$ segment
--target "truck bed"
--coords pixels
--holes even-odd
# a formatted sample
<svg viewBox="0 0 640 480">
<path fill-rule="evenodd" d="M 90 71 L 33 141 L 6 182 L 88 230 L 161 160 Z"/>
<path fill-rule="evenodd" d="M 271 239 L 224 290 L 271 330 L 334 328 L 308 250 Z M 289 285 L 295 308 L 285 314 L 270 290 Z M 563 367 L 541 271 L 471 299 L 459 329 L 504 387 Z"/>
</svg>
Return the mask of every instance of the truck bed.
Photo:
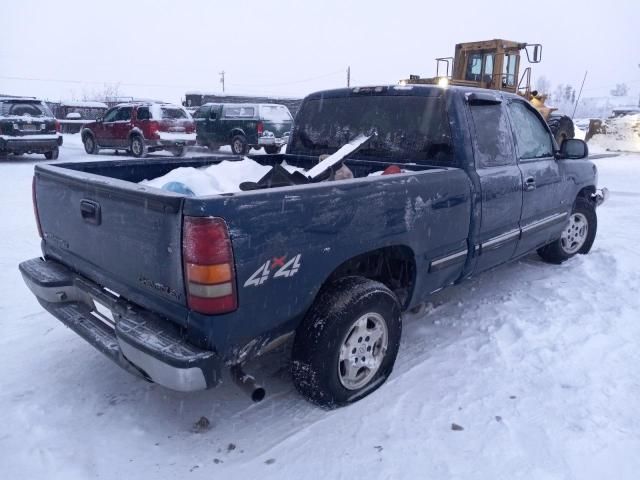
<svg viewBox="0 0 640 480">
<path fill-rule="evenodd" d="M 279 335 L 290 331 L 304 314 L 318 291 L 337 266 L 358 254 L 381 248 L 403 248 L 415 255 L 417 268 L 429 269 L 429 259 L 466 249 L 470 215 L 470 184 L 467 174 L 460 169 L 407 164 L 401 166 L 410 173 L 368 177 L 371 172 L 384 169 L 389 163 L 360 160 L 346 160 L 356 179 L 193 198 L 138 184 L 141 180 L 158 177 L 179 166 L 201 167 L 238 157 L 220 155 L 205 157 L 86 162 L 36 166 L 34 184 L 45 257 L 57 261 L 101 287 L 176 324 L 192 344 L 221 353 L 224 359 L 236 359 Z M 182 224 L 184 215 L 221 217 L 227 222 L 233 247 L 238 295 L 238 310 L 212 318 L 189 310 L 186 304 L 182 257 Z M 302 266 L 294 279 L 274 278 L 259 286 L 246 283 L 268 259 L 300 257 Z M 458 278 L 462 265 L 454 263 L 427 275 L 416 275 L 412 290 L 427 293 Z M 290 165 L 309 168 L 317 163 L 317 158 L 288 155 L 251 156 L 259 163 L 272 165 L 285 159 Z M 420 300 L 410 292 L 404 292 L 405 307 Z"/>
</svg>

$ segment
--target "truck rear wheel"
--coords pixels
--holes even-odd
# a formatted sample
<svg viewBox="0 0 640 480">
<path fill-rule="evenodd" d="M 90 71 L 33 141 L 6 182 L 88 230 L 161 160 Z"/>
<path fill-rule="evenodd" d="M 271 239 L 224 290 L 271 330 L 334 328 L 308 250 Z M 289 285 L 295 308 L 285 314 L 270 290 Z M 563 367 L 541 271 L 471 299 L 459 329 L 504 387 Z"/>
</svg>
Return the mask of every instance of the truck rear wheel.
<svg viewBox="0 0 640 480">
<path fill-rule="evenodd" d="M 54 160 L 58 159 L 59 155 L 59 148 L 56 146 L 54 149 L 48 152 L 45 152 L 44 155 L 47 160 Z"/>
<path fill-rule="evenodd" d="M 231 141 L 231 149 L 233 154 L 238 155 L 242 155 L 246 154 L 248 148 L 246 138 L 242 135 L 235 135 Z"/>
<path fill-rule="evenodd" d="M 347 277 L 331 284 L 320 293 L 303 322 L 296 332 L 292 355 L 292 371 L 294 384 L 299 392 L 310 401 L 326 408 L 334 408 L 352 403 L 373 392 L 385 381 L 392 371 L 399 347 L 402 327 L 400 305 L 395 294 L 381 283 L 361 277 Z"/>
<path fill-rule="evenodd" d="M 265 146 L 265 152 L 268 154 L 275 154 L 279 153 L 280 149 L 280 147 L 274 145 L 272 146 Z"/>
<path fill-rule="evenodd" d="M 583 197 L 579 197 L 576 201 L 567 223 L 559 239 L 537 251 L 542 259 L 550 263 L 559 264 L 567 260 L 577 254 L 587 254 L 590 250 L 594 242 L 597 230 L 597 217 L 594 205 Z"/>
</svg>

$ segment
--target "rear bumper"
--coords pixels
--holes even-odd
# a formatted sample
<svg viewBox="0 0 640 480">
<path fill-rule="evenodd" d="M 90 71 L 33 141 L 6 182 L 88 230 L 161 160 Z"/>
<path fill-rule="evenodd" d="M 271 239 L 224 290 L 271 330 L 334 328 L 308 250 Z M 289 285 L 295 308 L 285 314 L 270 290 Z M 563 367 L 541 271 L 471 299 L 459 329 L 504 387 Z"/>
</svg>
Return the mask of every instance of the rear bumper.
<svg viewBox="0 0 640 480">
<path fill-rule="evenodd" d="M 120 366 L 131 373 L 176 391 L 194 391 L 210 388 L 219 383 L 221 364 L 215 352 L 199 349 L 184 340 L 178 328 L 170 322 L 121 298 L 111 294 L 86 278 L 76 274 L 58 262 L 36 258 L 20 263 L 19 268 L 25 282 L 45 309 L 63 323 Z"/>
<path fill-rule="evenodd" d="M 159 138 L 147 140 L 146 142 L 149 147 L 167 147 L 165 148 L 184 146 L 192 146 L 196 144 L 196 134 L 164 132 L 158 132 Z"/>
<path fill-rule="evenodd" d="M 51 151 L 56 147 L 62 145 L 63 141 L 63 137 L 60 135 L 44 135 L 22 136 L 10 136 L 2 135 L 0 138 L 0 151 L 6 151 L 14 153 L 25 153 L 29 152 L 34 153 L 45 153 Z"/>
<path fill-rule="evenodd" d="M 271 136 L 263 136 L 258 138 L 258 145 L 263 146 L 276 146 L 280 147 L 288 142 L 288 136 L 279 137 Z"/>
</svg>

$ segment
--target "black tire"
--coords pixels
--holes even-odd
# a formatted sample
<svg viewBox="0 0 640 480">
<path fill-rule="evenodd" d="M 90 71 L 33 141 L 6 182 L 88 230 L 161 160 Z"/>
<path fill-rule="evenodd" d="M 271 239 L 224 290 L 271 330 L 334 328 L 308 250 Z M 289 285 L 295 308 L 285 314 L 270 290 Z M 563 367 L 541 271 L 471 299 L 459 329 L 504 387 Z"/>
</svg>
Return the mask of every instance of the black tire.
<svg viewBox="0 0 640 480">
<path fill-rule="evenodd" d="M 597 216 L 594 204 L 583 197 L 578 197 L 574 205 L 570 218 L 577 214 L 583 216 L 586 221 L 588 230 L 583 244 L 576 251 L 567 251 L 567 242 L 560 238 L 548 245 L 537 250 L 538 253 L 544 261 L 555 264 L 560 264 L 577 254 L 585 254 L 589 253 L 595 239 L 597 231 Z M 571 223 L 568 221 L 567 232 L 570 227 Z"/>
<path fill-rule="evenodd" d="M 96 141 L 94 136 L 91 134 L 86 134 L 83 139 L 83 142 L 85 150 L 87 154 L 98 154 L 99 152 L 99 148 Z"/>
<path fill-rule="evenodd" d="M 265 152 L 268 154 L 275 154 L 280 152 L 280 147 L 276 146 L 271 146 L 271 145 L 269 146 L 265 146 Z"/>
<path fill-rule="evenodd" d="M 145 158 L 148 152 L 148 149 L 143 137 L 137 134 L 131 137 L 129 150 L 130 150 L 132 155 L 137 158 Z"/>
<path fill-rule="evenodd" d="M 574 138 L 575 134 L 575 130 L 573 122 L 570 117 L 563 115 L 556 116 L 551 116 L 547 122 L 553 135 L 556 140 L 559 148 L 565 139 L 570 139 Z"/>
<path fill-rule="evenodd" d="M 231 140 L 230 146 L 233 154 L 238 155 L 243 155 L 247 153 L 248 147 L 246 139 L 243 135 L 235 135 Z"/>
<path fill-rule="evenodd" d="M 260 146 L 253 146 L 252 148 L 256 151 L 259 151 L 263 148 Z"/>
<path fill-rule="evenodd" d="M 175 156 L 177 157 L 181 157 L 185 156 L 186 152 L 186 147 L 184 146 L 178 146 L 170 149 L 171 153 Z"/>
<path fill-rule="evenodd" d="M 54 160 L 58 159 L 59 155 L 59 149 L 56 145 L 52 151 L 46 152 L 45 151 L 44 155 L 47 160 Z"/>
<path fill-rule="evenodd" d="M 306 399 L 325 408 L 335 408 L 355 402 L 376 390 L 385 381 L 392 371 L 399 347 L 402 329 L 400 304 L 395 294 L 381 283 L 361 277 L 347 277 L 323 288 L 296 333 L 292 353 L 292 374 L 295 387 Z M 347 389 L 344 382 L 344 360 L 340 360 L 342 345 L 348 346 L 350 338 L 360 349 L 354 352 L 355 363 L 361 354 L 374 357 L 377 345 L 380 362 L 376 370 L 370 370 L 366 367 L 358 367 L 357 372 L 365 372 L 363 378 L 367 383 Z M 381 317 L 386 327 L 387 347 L 384 353 L 378 344 L 368 345 L 370 336 L 353 338 L 355 326 L 359 319 L 365 318 L 364 322 L 369 326 L 369 315 L 375 315 L 378 322 Z M 357 367 L 356 363 L 350 364 Z"/>
</svg>

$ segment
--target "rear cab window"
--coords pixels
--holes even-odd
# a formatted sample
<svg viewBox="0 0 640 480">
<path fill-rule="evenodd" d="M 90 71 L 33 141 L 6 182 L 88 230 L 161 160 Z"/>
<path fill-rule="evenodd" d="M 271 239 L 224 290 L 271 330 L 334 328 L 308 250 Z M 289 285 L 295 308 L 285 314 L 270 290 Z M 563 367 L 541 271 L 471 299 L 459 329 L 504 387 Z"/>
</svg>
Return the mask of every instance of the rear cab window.
<svg viewBox="0 0 640 480">
<path fill-rule="evenodd" d="M 149 108 L 151 114 L 151 118 L 155 120 L 191 120 L 191 116 L 184 108 L 174 105 L 151 105 Z"/>
<path fill-rule="evenodd" d="M 261 105 L 260 110 L 261 118 L 268 121 L 277 122 L 283 122 L 292 121 L 292 117 L 287 107 L 280 105 Z"/>
<path fill-rule="evenodd" d="M 288 153 L 315 156 L 333 153 L 360 134 L 375 135 L 367 145 L 354 154 L 352 158 L 366 158 L 388 160 L 399 162 L 419 162 L 440 165 L 452 165 L 454 160 L 449 122 L 442 96 L 393 95 L 352 95 L 347 97 L 313 98 L 304 102 L 296 117 L 296 125 L 291 139 Z"/>
<path fill-rule="evenodd" d="M 474 139 L 474 148 L 477 167 L 485 168 L 509 165 L 516 165 L 516 160 L 513 150 L 511 130 L 507 117 L 504 105 L 500 103 L 473 103 L 469 105 L 475 132 Z"/>
</svg>

